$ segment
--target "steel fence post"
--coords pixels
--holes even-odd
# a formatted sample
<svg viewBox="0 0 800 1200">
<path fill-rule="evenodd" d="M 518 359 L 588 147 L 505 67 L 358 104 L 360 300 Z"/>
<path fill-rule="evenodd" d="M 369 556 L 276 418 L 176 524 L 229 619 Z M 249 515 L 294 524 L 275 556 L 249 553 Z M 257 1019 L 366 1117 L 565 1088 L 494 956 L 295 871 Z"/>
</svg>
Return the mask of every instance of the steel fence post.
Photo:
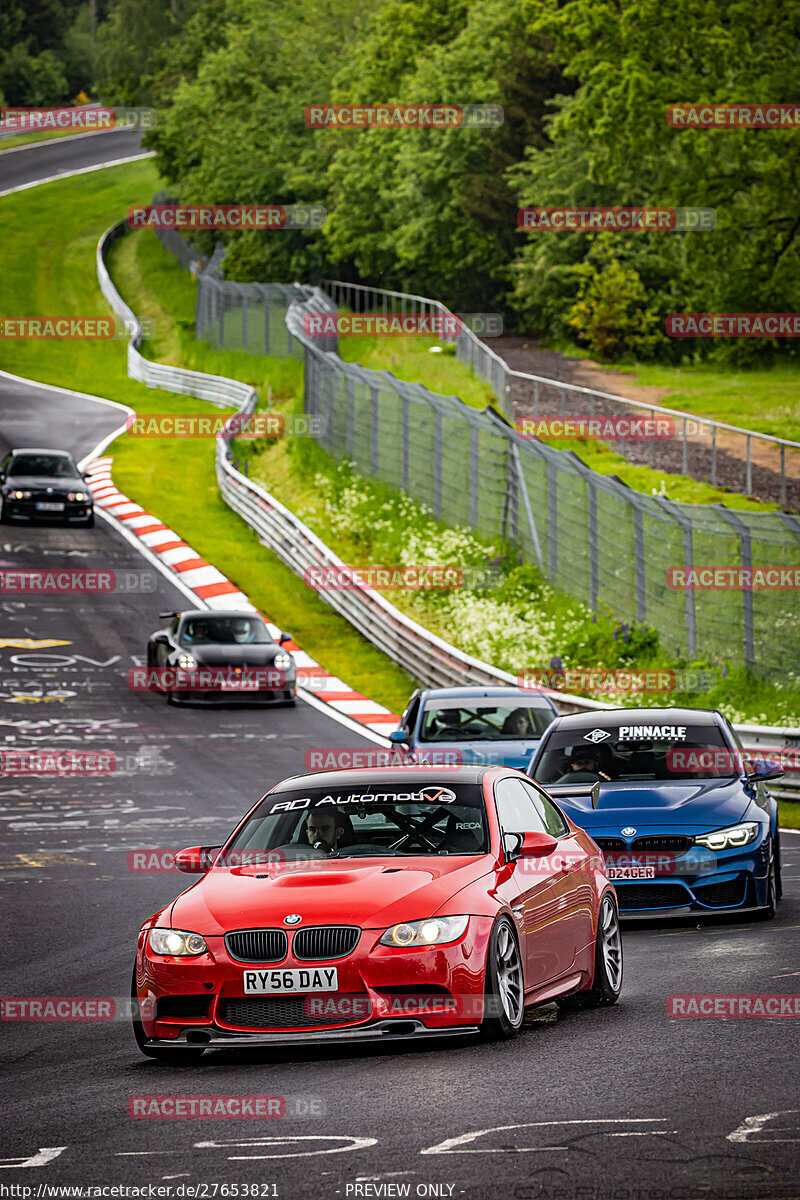
<svg viewBox="0 0 800 1200">
<path fill-rule="evenodd" d="M 377 476 L 379 468 L 379 408 L 378 389 L 374 386 L 370 388 L 371 408 L 371 460 L 372 474 Z"/>
<path fill-rule="evenodd" d="M 742 600 L 743 637 L 745 665 L 752 668 L 755 664 L 753 606 L 753 597 L 752 588 L 743 587 L 741 590 Z M 744 521 L 730 510 L 719 504 L 714 504 L 714 509 L 739 533 L 741 565 L 743 569 L 752 571 L 752 539 L 750 530 Z"/>
</svg>

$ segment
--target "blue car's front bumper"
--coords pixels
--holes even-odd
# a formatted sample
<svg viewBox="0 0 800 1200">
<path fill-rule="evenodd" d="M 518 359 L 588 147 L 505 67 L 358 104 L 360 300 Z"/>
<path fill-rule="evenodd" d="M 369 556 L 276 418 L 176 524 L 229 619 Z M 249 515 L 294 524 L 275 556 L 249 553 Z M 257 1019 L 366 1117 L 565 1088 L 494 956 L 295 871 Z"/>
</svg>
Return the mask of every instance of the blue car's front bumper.
<svg viewBox="0 0 800 1200">
<path fill-rule="evenodd" d="M 766 830 L 750 845 L 741 849 L 716 852 L 694 846 L 684 855 L 672 856 L 632 851 L 625 853 L 609 852 L 605 854 L 607 866 L 639 862 L 652 865 L 654 878 L 629 880 L 613 879 L 618 898 L 621 918 L 636 919 L 693 914 L 733 913 L 764 908 L 768 902 L 768 881 L 771 847 L 770 834 Z M 598 833 L 601 844 L 604 838 Z"/>
</svg>

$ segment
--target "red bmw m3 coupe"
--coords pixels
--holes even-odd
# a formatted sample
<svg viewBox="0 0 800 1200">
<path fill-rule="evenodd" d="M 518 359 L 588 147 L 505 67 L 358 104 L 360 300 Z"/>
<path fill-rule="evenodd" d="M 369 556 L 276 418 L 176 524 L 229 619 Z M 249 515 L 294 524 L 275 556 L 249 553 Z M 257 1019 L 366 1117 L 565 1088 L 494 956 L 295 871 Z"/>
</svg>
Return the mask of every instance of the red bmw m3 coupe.
<svg viewBox="0 0 800 1200">
<path fill-rule="evenodd" d="M 336 771 L 288 778 L 269 791 L 244 818 L 223 847 L 191 847 L 176 856 L 179 868 L 204 877 L 141 925 L 132 983 L 135 1039 L 145 1056 L 187 1060 L 206 1050 L 478 1034 L 491 1038 L 513 1037 L 522 1024 L 525 1007 L 551 1000 L 572 1007 L 614 1004 L 622 985 L 622 953 L 616 898 L 595 843 L 532 781 L 513 769 L 481 766 L 415 767 Z"/>
</svg>

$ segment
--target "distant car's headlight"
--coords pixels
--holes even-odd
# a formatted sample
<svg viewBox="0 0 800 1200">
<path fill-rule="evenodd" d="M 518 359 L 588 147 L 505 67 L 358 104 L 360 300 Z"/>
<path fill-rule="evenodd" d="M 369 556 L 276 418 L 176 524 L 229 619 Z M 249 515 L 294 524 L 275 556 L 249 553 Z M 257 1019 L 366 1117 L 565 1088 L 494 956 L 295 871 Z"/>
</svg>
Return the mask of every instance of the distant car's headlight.
<svg viewBox="0 0 800 1200">
<path fill-rule="evenodd" d="M 69 492 L 67 496 L 68 501 L 73 501 L 84 502 L 89 499 L 88 493 L 81 491 Z"/>
<path fill-rule="evenodd" d="M 169 956 L 195 956 L 208 952 L 208 947 L 203 937 L 195 933 L 171 929 L 155 928 L 150 931 L 149 940 L 150 948 L 155 954 Z"/>
<path fill-rule="evenodd" d="M 183 669 L 194 669 L 197 665 L 194 656 L 188 653 L 183 653 L 179 655 L 178 666 Z"/>
<path fill-rule="evenodd" d="M 695 836 L 694 843 L 715 851 L 742 847 L 753 841 L 758 836 L 759 826 L 756 822 L 748 822 L 714 831 L 708 834 Z"/>
<path fill-rule="evenodd" d="M 278 653 L 274 659 L 274 665 L 278 670 L 285 671 L 291 667 L 292 663 L 292 659 L 288 653 Z"/>
<path fill-rule="evenodd" d="M 14 490 L 9 493 L 10 498 L 17 499 L 29 499 L 31 496 L 31 490 Z"/>
<path fill-rule="evenodd" d="M 465 916 L 438 917 L 399 923 L 387 930 L 380 939 L 380 944 L 394 947 L 419 946 L 427 946 L 457 941 L 466 932 L 469 916 Z"/>
</svg>

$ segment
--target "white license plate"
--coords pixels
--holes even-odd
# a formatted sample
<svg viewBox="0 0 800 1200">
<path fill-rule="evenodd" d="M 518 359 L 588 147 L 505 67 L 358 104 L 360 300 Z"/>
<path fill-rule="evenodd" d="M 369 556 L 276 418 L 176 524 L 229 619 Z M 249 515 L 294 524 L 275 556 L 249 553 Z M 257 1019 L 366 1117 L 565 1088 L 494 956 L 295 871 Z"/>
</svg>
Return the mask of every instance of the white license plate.
<svg viewBox="0 0 800 1200">
<path fill-rule="evenodd" d="M 244 994 L 249 995 L 258 994 L 328 992 L 338 991 L 338 970 L 334 968 L 325 968 L 246 970 L 243 974 Z"/>
<path fill-rule="evenodd" d="M 628 866 L 622 867 L 606 866 L 606 874 L 611 881 L 618 880 L 650 880 L 655 879 L 655 867 L 649 866 Z"/>
<path fill-rule="evenodd" d="M 36 507 L 37 511 L 62 512 L 64 511 L 64 503 L 56 502 L 37 502 Z"/>
</svg>

